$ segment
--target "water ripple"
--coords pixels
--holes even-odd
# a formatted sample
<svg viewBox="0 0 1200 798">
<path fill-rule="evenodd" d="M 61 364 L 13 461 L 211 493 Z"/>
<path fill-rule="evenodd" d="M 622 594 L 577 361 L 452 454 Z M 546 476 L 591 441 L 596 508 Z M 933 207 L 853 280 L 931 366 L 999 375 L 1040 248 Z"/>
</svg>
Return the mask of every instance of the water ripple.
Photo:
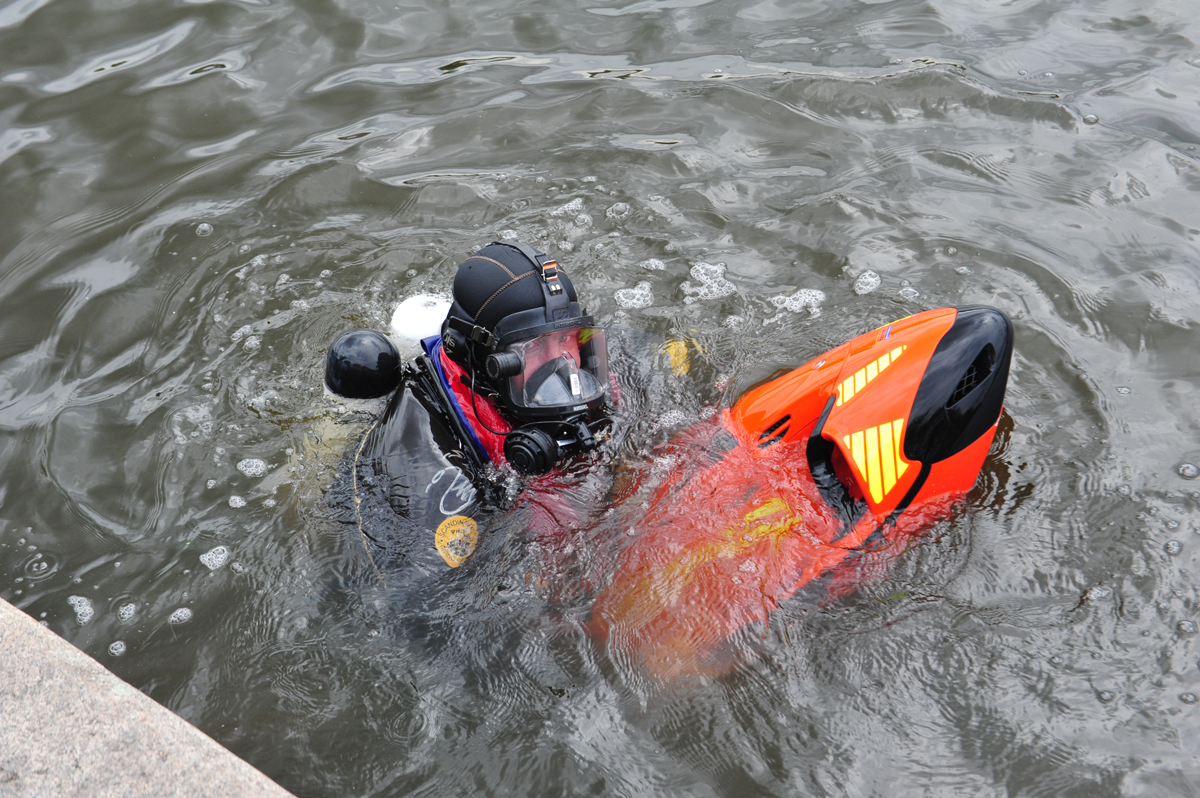
<svg viewBox="0 0 1200 798">
<path fill-rule="evenodd" d="M 195 20 L 184 20 L 161 34 L 92 58 L 70 74 L 44 84 L 42 90 L 50 94 L 60 94 L 72 91 L 113 74 L 132 69 L 156 58 L 184 43 L 198 24 Z"/>
</svg>

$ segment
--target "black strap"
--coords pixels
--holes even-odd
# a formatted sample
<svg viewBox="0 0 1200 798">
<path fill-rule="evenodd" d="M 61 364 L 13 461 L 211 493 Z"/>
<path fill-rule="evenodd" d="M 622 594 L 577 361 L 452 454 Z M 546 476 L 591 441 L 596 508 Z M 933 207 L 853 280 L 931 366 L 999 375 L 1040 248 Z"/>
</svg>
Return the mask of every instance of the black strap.
<svg viewBox="0 0 1200 798">
<path fill-rule="evenodd" d="M 447 325 L 461 333 L 470 340 L 480 344 L 489 349 L 494 349 L 499 341 L 491 331 L 456 316 L 448 316 Z"/>
<path fill-rule="evenodd" d="M 547 321 L 552 321 L 566 316 L 569 311 L 570 300 L 559 278 L 559 268 L 557 262 L 544 253 L 525 244 L 514 242 L 493 242 L 494 245 L 507 246 L 520 252 L 533 264 L 539 273 L 541 287 L 544 295 Z"/>
<path fill-rule="evenodd" d="M 444 420 L 448 423 L 459 442 L 464 455 L 474 469 L 475 474 L 479 474 L 485 465 L 485 460 L 474 444 L 462 421 L 455 409 L 452 401 L 431 359 L 425 355 L 419 355 L 414 361 L 426 391 L 431 393 L 443 415 Z"/>
</svg>

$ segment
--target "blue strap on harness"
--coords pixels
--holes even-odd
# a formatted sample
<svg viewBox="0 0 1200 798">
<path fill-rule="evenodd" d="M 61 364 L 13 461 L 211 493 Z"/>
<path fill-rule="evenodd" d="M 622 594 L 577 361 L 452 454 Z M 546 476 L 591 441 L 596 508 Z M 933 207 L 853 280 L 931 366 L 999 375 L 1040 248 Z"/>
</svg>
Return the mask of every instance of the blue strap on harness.
<svg viewBox="0 0 1200 798">
<path fill-rule="evenodd" d="M 460 405 L 448 378 L 440 361 L 440 350 L 443 344 L 439 335 L 433 335 L 421 340 L 422 348 L 430 359 L 438 376 L 446 390 L 446 394 L 453 410 L 462 422 L 476 450 L 481 453 L 484 459 L 490 461 L 490 457 L 480 440 L 475 430 L 475 424 Z"/>
</svg>

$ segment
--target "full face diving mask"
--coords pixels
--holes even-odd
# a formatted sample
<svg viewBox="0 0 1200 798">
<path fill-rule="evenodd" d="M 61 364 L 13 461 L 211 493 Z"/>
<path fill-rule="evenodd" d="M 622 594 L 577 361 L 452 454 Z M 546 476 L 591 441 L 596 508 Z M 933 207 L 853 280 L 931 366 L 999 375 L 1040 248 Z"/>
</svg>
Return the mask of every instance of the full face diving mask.
<svg viewBox="0 0 1200 798">
<path fill-rule="evenodd" d="M 606 334 L 577 302 L 572 302 L 557 277 L 557 264 L 543 253 L 521 244 L 504 244 L 520 251 L 536 268 L 545 304 L 509 314 L 500 319 L 489 332 L 452 312 L 446 324 L 486 352 L 478 363 L 479 351 L 469 347 L 472 377 L 481 368 L 504 409 L 523 424 L 505 436 L 505 457 L 515 468 L 526 473 L 545 473 L 562 456 L 596 447 L 595 430 L 605 422 L 604 408 L 610 392 Z"/>
</svg>

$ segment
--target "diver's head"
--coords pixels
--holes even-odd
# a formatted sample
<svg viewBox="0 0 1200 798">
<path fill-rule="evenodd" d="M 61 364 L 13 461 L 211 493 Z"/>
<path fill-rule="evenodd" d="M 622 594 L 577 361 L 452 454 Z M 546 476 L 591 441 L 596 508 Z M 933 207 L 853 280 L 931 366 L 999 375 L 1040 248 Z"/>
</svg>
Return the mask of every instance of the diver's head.
<svg viewBox="0 0 1200 798">
<path fill-rule="evenodd" d="M 448 356 L 470 373 L 475 389 L 496 393 L 504 411 L 521 424 L 533 425 L 561 442 L 589 448 L 595 445 L 586 425 L 597 420 L 610 392 L 606 336 L 579 302 L 573 284 L 554 260 L 524 244 L 493 242 L 466 260 L 459 268 L 453 284 L 453 302 L 442 327 L 442 342 Z"/>
</svg>

